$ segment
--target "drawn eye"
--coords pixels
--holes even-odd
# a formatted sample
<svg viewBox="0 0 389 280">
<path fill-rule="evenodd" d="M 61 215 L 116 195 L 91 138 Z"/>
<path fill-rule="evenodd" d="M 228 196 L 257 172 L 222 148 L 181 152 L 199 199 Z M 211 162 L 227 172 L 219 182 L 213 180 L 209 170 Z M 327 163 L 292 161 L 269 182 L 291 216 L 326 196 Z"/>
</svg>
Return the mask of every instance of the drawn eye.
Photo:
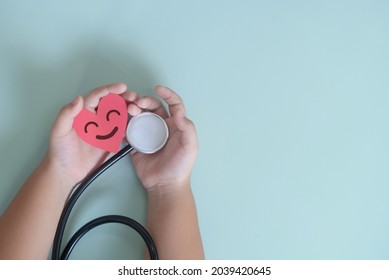
<svg viewBox="0 0 389 280">
<path fill-rule="evenodd" d="M 84 130 L 85 133 L 88 133 L 87 129 L 89 125 L 93 125 L 97 127 L 98 127 L 98 124 L 96 122 L 90 121 L 92 122 L 89 122 L 85 125 Z"/>
<path fill-rule="evenodd" d="M 111 113 L 115 113 L 120 116 L 120 112 L 116 110 L 111 110 L 107 113 L 106 117 L 107 121 L 111 121 L 110 120 L 109 118 Z"/>
</svg>

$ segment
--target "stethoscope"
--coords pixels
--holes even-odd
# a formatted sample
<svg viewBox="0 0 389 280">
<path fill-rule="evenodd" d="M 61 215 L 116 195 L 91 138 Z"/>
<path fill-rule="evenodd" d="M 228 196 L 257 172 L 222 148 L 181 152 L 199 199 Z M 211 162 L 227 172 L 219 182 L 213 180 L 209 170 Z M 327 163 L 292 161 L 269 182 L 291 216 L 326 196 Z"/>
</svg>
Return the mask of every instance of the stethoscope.
<svg viewBox="0 0 389 280">
<path fill-rule="evenodd" d="M 124 147 L 95 170 L 80 183 L 71 194 L 65 205 L 58 224 L 53 243 L 52 252 L 52 260 L 68 259 L 73 249 L 80 239 L 90 230 L 98 226 L 109 223 L 120 223 L 130 227 L 140 234 L 147 246 L 151 260 L 158 260 L 158 255 L 157 250 L 154 242 L 151 236 L 143 226 L 131 218 L 119 215 L 108 215 L 97 218 L 89 222 L 80 228 L 70 239 L 61 254 L 61 248 L 62 240 L 67 221 L 76 202 L 84 191 L 93 181 L 110 167 L 133 150 L 147 154 L 155 153 L 162 149 L 168 140 L 169 134 L 168 128 L 165 122 L 159 115 L 149 112 L 145 112 L 131 118 L 127 126 L 126 133 L 126 138 L 129 144 Z"/>
</svg>

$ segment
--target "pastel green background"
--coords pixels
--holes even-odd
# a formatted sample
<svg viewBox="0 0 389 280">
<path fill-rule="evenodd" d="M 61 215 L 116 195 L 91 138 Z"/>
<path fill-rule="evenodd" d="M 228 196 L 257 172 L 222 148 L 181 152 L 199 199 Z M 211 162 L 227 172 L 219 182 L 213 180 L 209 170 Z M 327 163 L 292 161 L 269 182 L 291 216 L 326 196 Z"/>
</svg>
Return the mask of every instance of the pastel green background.
<svg viewBox="0 0 389 280">
<path fill-rule="evenodd" d="M 0 213 L 4 210 L 25 180 L 41 160 L 47 148 L 50 129 L 57 114 L 62 105 L 100 85 L 121 80 L 142 95 L 151 95 L 156 84 L 167 85 L 180 93 L 186 103 L 188 114 L 197 126 L 200 149 L 192 180 L 206 255 L 207 259 L 389 259 L 389 127 L 389 1 L 172 1 L 8 1 L 0 0 Z M 72 215 L 67 236 L 89 220 L 104 214 L 123 214 L 145 223 L 146 199 L 145 194 L 134 173 L 129 159 L 125 159 L 103 175 L 83 196 Z M 71 257 L 75 259 L 112 259 L 143 258 L 143 245 L 140 237 L 123 226 L 107 224 L 87 234 L 75 249 Z"/>
</svg>

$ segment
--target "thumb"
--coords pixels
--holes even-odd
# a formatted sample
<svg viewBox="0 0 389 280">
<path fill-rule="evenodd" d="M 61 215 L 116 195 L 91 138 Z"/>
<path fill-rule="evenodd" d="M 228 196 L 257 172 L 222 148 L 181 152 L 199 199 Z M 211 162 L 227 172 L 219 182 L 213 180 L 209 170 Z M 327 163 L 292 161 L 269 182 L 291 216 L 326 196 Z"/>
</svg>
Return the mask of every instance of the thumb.
<svg viewBox="0 0 389 280">
<path fill-rule="evenodd" d="M 56 138 L 57 137 L 61 137 L 66 135 L 71 131 L 73 127 L 73 123 L 74 119 L 82 109 L 83 107 L 83 100 L 81 96 L 77 96 L 72 102 L 72 103 L 65 105 L 60 111 L 54 124 L 52 131 L 52 137 Z"/>
</svg>

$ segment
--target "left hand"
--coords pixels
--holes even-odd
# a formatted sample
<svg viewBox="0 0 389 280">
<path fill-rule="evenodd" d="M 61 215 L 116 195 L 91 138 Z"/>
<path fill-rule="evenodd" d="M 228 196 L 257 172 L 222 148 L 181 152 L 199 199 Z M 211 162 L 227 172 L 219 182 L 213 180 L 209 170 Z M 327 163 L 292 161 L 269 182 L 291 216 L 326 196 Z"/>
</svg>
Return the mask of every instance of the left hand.
<svg viewBox="0 0 389 280">
<path fill-rule="evenodd" d="M 126 92 L 127 86 L 123 83 L 116 83 L 96 88 L 83 98 L 79 96 L 70 104 L 65 105 L 61 110 L 55 122 L 51 132 L 49 148 L 45 160 L 56 172 L 60 181 L 69 191 L 89 173 L 107 159 L 109 152 L 96 148 L 88 144 L 81 140 L 73 128 L 73 122 L 78 113 L 84 108 L 95 112 L 101 98 L 111 93 L 116 94 L 121 94 L 129 103 L 135 95 L 131 93 Z"/>
</svg>

